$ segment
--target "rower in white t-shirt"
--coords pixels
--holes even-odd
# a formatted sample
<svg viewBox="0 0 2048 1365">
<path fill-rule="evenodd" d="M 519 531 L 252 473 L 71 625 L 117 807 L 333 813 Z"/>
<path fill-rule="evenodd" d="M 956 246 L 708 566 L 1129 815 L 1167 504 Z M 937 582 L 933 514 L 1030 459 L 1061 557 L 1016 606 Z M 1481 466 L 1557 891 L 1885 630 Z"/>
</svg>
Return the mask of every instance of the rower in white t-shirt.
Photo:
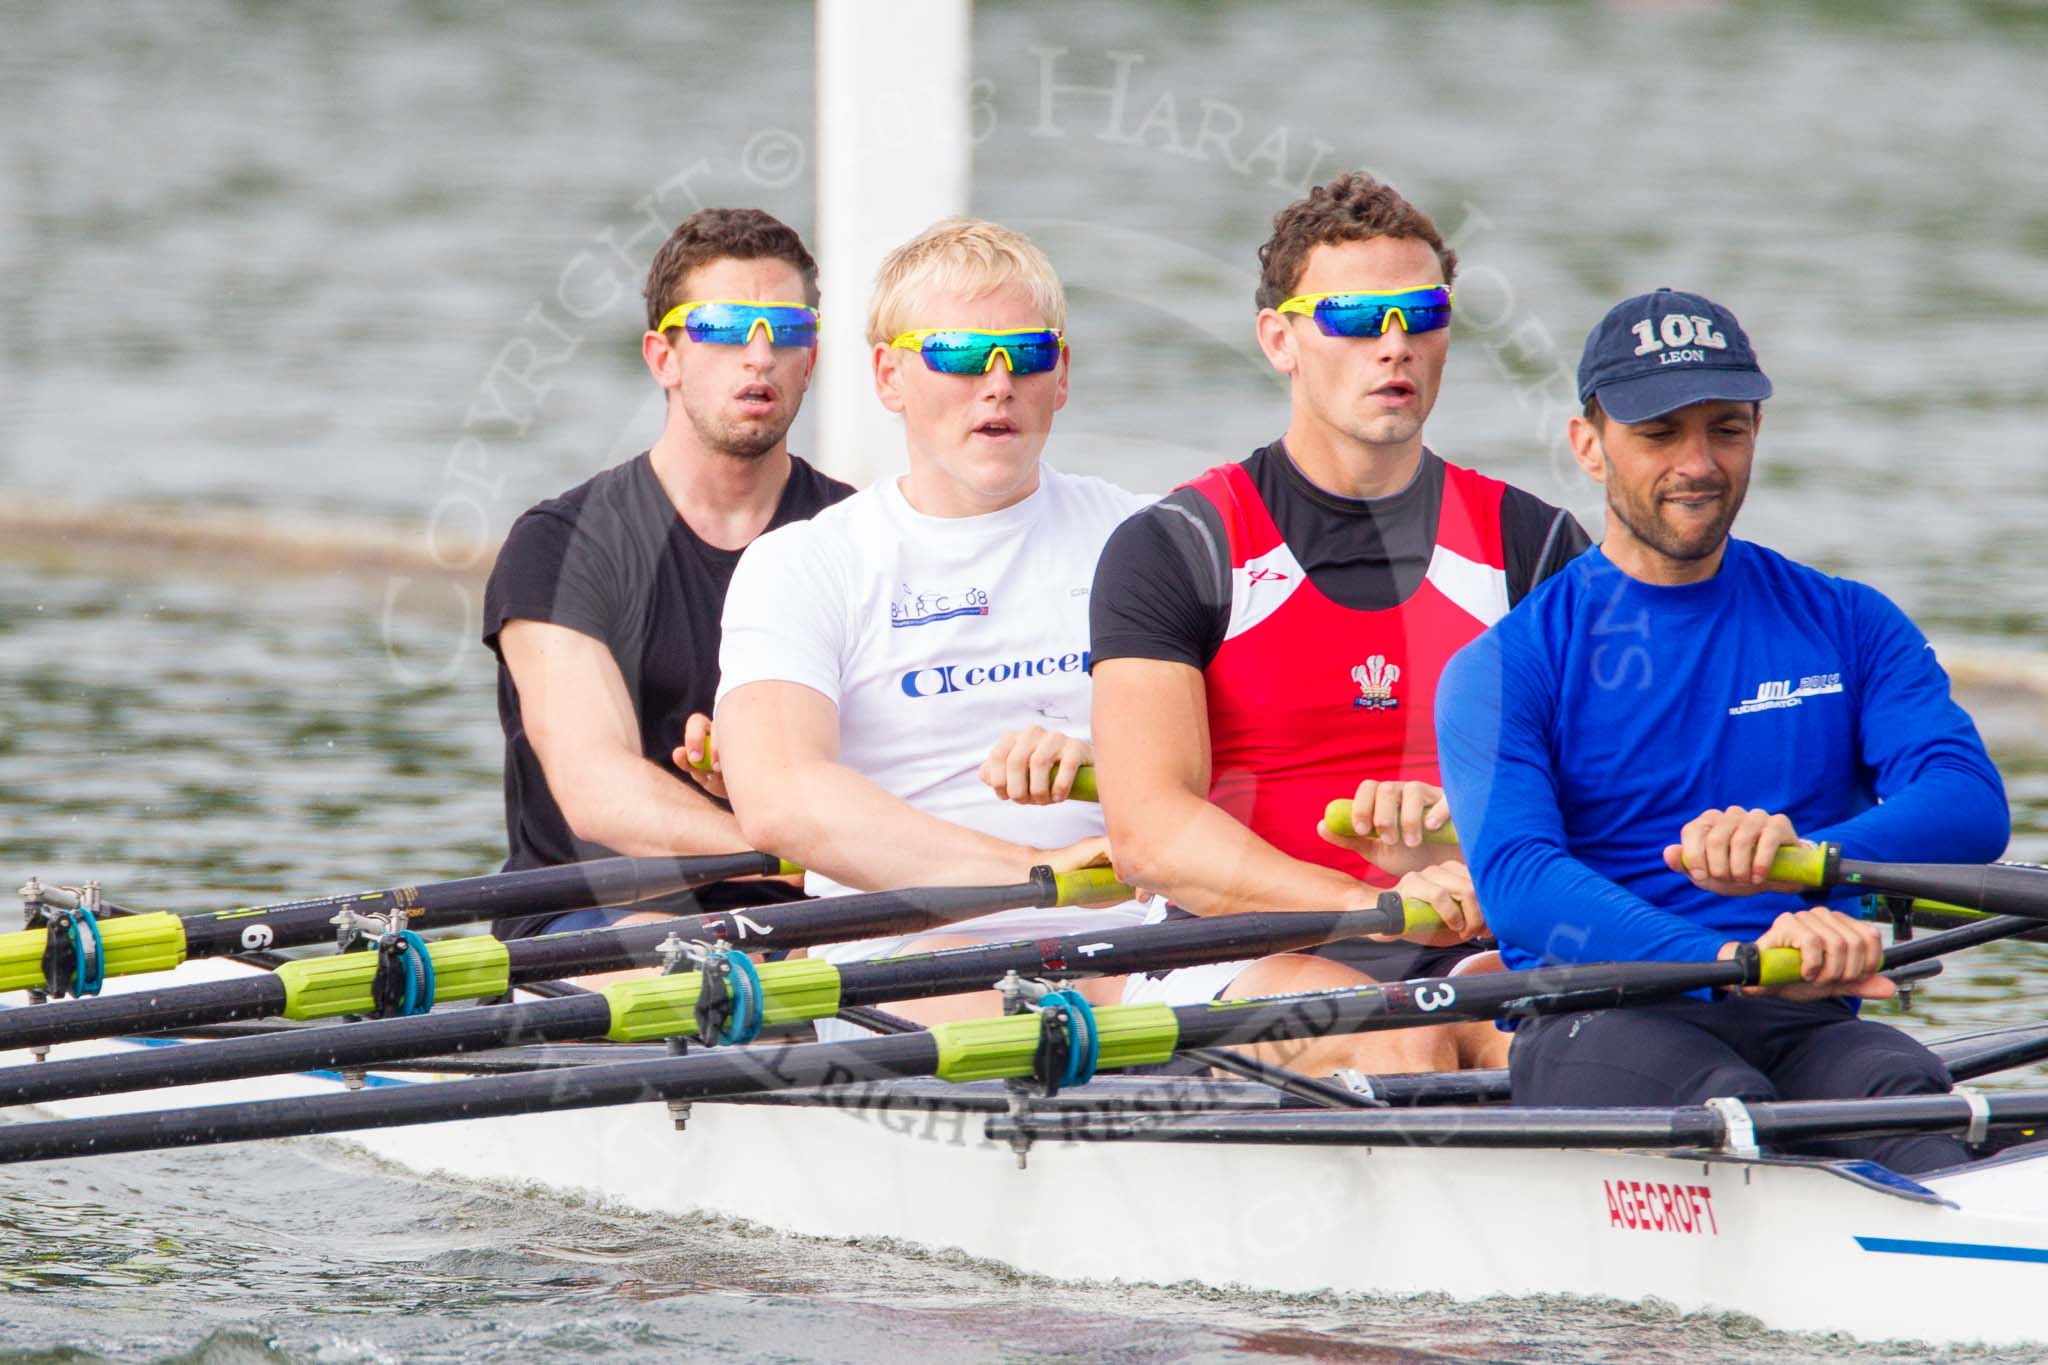
<svg viewBox="0 0 2048 1365">
<path fill-rule="evenodd" d="M 815 519 L 759 537 L 740 560 L 725 601 L 715 724 L 721 770 L 744 836 L 809 868 L 808 888 L 819 895 L 921 884 L 991 884 L 1020 882 L 1035 863 L 1066 871 L 1106 854 L 1100 807 L 1079 802 L 1027 805 L 997 798 L 979 775 L 993 740 L 1039 729 L 1043 744 L 1005 742 L 1040 781 L 1055 751 L 1084 752 L 1089 713 L 1088 590 L 1102 545 L 1119 521 L 1149 501 L 1096 479 L 1061 474 L 1040 463 L 1053 415 L 1067 400 L 1064 293 L 1048 261 L 1026 238 L 992 223 L 944 221 L 891 254 L 881 268 L 867 323 L 879 398 L 903 417 L 910 473 L 872 486 Z M 1142 904 L 1014 911 L 979 917 L 917 940 L 920 947 L 1056 935 L 1143 920 Z M 996 1012 L 987 992 L 897 1007 L 924 1023 Z M 908 939 L 866 941 L 813 951 L 841 962 L 901 949 Z M 1103 1004 L 1118 1000 L 1120 979 L 1086 983 Z"/>
</svg>

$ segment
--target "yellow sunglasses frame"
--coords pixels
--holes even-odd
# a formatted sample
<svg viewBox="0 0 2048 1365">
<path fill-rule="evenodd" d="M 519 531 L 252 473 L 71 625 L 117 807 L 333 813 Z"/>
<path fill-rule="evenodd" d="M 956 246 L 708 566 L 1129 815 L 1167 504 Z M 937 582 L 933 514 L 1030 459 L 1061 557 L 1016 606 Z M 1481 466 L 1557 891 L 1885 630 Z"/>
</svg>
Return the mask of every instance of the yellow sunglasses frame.
<svg viewBox="0 0 2048 1365">
<path fill-rule="evenodd" d="M 811 312 L 816 320 L 813 325 L 822 327 L 822 314 L 809 304 L 792 301 L 772 301 L 741 299 L 700 299 L 680 303 L 663 316 L 655 330 L 664 334 L 671 329 L 685 324 L 690 310 L 709 304 L 763 308 L 795 308 Z M 777 345 L 773 325 L 764 318 L 757 318 L 749 329 L 746 343 L 751 345 L 756 329 L 767 328 L 771 346 Z"/>
<path fill-rule="evenodd" d="M 890 349 L 908 349 L 921 352 L 923 340 L 927 337 L 943 333 L 963 333 L 984 337 L 1023 336 L 1052 331 L 1063 353 L 1067 348 L 1063 330 L 1047 327 L 1036 327 L 995 330 L 953 326 L 918 329 L 901 333 L 889 342 Z M 986 374 L 992 370 L 997 356 L 1001 356 L 1007 370 L 1014 376 L 1016 371 L 1008 348 L 998 345 L 992 348 L 981 373 Z"/>
<path fill-rule="evenodd" d="M 1446 285 L 1420 285 L 1390 290 L 1366 290 L 1350 289 L 1295 296 L 1277 304 L 1275 311 L 1282 314 L 1294 314 L 1308 317 L 1313 320 L 1316 307 L 1320 302 L 1333 297 L 1391 297 L 1419 292 L 1425 290 L 1443 289 L 1448 303 L 1455 309 L 1455 293 Z M 1379 335 L 1383 335 L 1398 317 L 1405 334 L 1411 332 L 1403 309 L 1395 307 L 1387 309 Z"/>
</svg>

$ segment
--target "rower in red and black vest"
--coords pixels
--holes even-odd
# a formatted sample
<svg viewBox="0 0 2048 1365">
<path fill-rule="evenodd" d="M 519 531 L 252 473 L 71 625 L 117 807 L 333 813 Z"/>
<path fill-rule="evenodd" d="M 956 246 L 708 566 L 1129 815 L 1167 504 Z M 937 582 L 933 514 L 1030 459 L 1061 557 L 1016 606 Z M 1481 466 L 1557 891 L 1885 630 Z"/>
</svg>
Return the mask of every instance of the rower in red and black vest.
<svg viewBox="0 0 2048 1365">
<path fill-rule="evenodd" d="M 1285 436 L 1242 462 L 1211 469 L 1117 529 L 1105 549 L 1091 593 L 1093 729 L 1098 780 L 1117 868 L 1128 880 L 1159 892 L 1179 915 L 1360 906 L 1387 883 L 1436 903 L 1448 929 L 1417 942 L 1348 941 L 1308 953 L 1171 973 L 1157 982 L 1159 997 L 1174 1003 L 1449 974 L 1484 947 L 1484 916 L 1456 850 L 1422 839 L 1450 818 L 1440 789 L 1432 702 L 1447 660 L 1590 542 L 1572 515 L 1502 482 L 1445 462 L 1422 443 L 1447 354 L 1456 257 L 1425 214 L 1372 177 L 1352 173 L 1281 211 L 1262 257 L 1257 335 L 1268 360 L 1291 381 L 1291 417 Z M 1504 1049 L 1490 1024 L 1371 1034 L 1343 1045 L 1342 1063 L 1383 1072 L 1502 1064 Z M 1353 796 L 1361 837 L 1337 837 L 1320 820 L 1332 796 Z M 1336 1051 L 1293 1063 L 1308 1071 L 1340 1058 Z"/>
<path fill-rule="evenodd" d="M 1317 825 L 1332 794 L 1350 794 L 1362 771 L 1385 783 L 1437 783 L 1432 684 L 1449 657 L 1507 611 L 1511 601 L 1502 522 L 1508 486 L 1424 452 L 1409 486 L 1383 499 L 1340 500 L 1311 483 L 1290 458 L 1283 439 L 1242 462 L 1212 468 L 1184 486 L 1208 504 L 1195 512 L 1219 526 L 1228 549 L 1229 607 L 1208 625 L 1203 676 L 1210 745 L 1209 799 L 1292 857 L 1350 870 L 1356 862 L 1317 834 Z M 1521 531 L 1562 536 L 1570 516 L 1520 494 L 1510 514 L 1523 513 Z M 1300 530 L 1314 573 L 1294 553 L 1275 518 L 1276 504 Z M 1328 550 L 1351 558 L 1377 537 L 1381 551 L 1364 564 L 1335 562 Z M 1161 604 L 1185 579 L 1146 575 Z M 1120 650 L 1133 641 L 1120 631 L 1112 637 Z M 1121 616 L 1113 601 L 1102 615 Z"/>
</svg>

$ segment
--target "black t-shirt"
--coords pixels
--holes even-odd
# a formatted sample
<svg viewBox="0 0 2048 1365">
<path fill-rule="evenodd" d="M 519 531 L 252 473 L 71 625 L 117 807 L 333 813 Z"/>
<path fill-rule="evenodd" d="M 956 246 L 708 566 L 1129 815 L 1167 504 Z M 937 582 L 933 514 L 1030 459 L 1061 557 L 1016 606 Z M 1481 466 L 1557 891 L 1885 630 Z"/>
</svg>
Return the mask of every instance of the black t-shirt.
<svg viewBox="0 0 2048 1365">
<path fill-rule="evenodd" d="M 1230 550 L 1221 516 L 1207 497 L 1185 487 L 1122 523 L 1111 535 L 1099 562 L 1090 599 L 1092 664 L 1125 656 L 1181 662 L 1203 670 L 1213 660 L 1227 633 L 1231 599 Z M 1315 587 L 1342 607 L 1366 612 L 1397 607 L 1421 587 L 1435 546 L 1445 473 L 1443 460 L 1427 449 L 1409 486 L 1384 498 L 1352 500 L 1314 485 L 1277 440 L 1243 463 L 1289 549 Z M 1500 515 L 1510 605 L 1591 544 L 1574 516 L 1510 485 L 1504 492 Z"/>
<path fill-rule="evenodd" d="M 498 657 L 498 707 L 506 741 L 504 772 L 510 870 L 609 856 L 613 850 L 575 837 L 551 792 L 522 723 L 519 694 L 497 643 L 504 623 L 521 619 L 565 626 L 603 642 L 617 663 L 638 718 L 642 754 L 669 773 L 692 780 L 670 760 L 689 714 L 710 711 L 715 697 L 723 600 L 741 552 L 712 547 L 680 518 L 645 453 L 523 513 L 506 538 L 486 587 L 482 638 Z M 769 528 L 807 518 L 854 491 L 795 457 Z M 702 889 L 696 899 L 711 909 L 795 899 L 799 893 L 780 884 L 734 883 Z M 552 915 L 499 921 L 500 938 L 534 931 Z"/>
</svg>

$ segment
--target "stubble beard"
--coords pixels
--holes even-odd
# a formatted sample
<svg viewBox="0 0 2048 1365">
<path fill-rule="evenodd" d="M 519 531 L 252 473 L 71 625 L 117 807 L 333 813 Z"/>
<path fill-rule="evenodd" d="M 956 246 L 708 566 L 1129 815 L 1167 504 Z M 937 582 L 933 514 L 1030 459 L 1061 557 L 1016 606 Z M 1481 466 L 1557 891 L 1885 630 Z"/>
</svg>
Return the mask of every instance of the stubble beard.
<svg viewBox="0 0 2048 1365">
<path fill-rule="evenodd" d="M 686 411 L 701 443 L 708 449 L 731 458 L 746 461 L 758 460 L 774 450 L 784 439 L 797 414 L 793 407 L 787 414 L 779 413 L 767 418 L 750 420 L 722 420 L 715 415 L 701 415 L 693 411 Z"/>
<path fill-rule="evenodd" d="M 1608 509 L 1638 542 L 1672 562 L 1692 563 L 1710 557 L 1724 545 L 1746 496 L 1746 482 L 1738 486 L 1733 480 L 1724 481 L 1719 490 L 1725 495 L 1723 512 L 1695 534 L 1689 536 L 1670 527 L 1659 517 L 1657 491 L 1653 488 L 1647 497 L 1637 498 L 1623 492 L 1612 462 L 1604 455 Z M 1674 493 L 1711 490 L 1706 486 L 1696 485 L 1667 490 Z"/>
</svg>

